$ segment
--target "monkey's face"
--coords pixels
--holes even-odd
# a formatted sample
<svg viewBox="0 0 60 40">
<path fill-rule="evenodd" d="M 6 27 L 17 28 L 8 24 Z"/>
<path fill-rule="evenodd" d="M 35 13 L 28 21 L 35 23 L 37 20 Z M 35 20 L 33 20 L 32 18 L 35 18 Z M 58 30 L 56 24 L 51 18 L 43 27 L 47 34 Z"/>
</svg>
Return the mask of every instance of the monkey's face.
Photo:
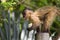
<svg viewBox="0 0 60 40">
<path fill-rule="evenodd" d="M 29 20 L 29 19 L 33 13 L 33 11 L 31 10 L 25 10 L 25 15 L 24 19 Z"/>
</svg>

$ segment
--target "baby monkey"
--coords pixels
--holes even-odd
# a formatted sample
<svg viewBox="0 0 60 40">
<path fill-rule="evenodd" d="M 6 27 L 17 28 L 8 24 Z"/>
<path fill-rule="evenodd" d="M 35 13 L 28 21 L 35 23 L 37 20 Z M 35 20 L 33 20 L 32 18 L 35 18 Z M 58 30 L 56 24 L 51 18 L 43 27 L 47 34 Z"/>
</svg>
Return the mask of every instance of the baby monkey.
<svg viewBox="0 0 60 40">
<path fill-rule="evenodd" d="M 34 29 L 34 30 L 39 28 L 39 27 L 41 23 L 43 28 L 42 32 L 48 32 L 49 31 L 52 24 L 56 17 L 56 16 L 60 15 L 59 13 L 60 11 L 56 6 L 46 6 L 42 7 L 34 11 L 28 8 L 24 9 L 23 14 L 23 16 L 25 20 L 30 20 L 28 21 L 32 23 L 32 27 L 30 28 L 31 30 Z"/>
</svg>

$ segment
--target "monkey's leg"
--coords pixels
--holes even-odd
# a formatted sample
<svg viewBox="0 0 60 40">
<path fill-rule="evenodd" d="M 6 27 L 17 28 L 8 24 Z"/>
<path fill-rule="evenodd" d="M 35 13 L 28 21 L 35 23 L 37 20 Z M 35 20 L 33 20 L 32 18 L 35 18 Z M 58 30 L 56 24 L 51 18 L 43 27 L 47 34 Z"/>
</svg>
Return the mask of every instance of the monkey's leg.
<svg viewBox="0 0 60 40">
<path fill-rule="evenodd" d="M 56 17 L 57 10 L 51 10 L 45 17 L 45 19 L 43 25 L 43 30 L 41 31 L 45 32 L 49 32 L 50 30 L 50 28 L 53 22 Z"/>
</svg>

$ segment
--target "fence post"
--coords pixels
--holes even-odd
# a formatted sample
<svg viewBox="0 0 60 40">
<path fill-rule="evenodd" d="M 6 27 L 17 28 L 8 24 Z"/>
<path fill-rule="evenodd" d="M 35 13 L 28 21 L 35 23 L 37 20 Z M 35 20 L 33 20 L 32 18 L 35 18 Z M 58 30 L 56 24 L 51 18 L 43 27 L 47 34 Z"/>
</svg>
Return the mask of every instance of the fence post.
<svg viewBox="0 0 60 40">
<path fill-rule="evenodd" d="M 49 40 L 49 33 L 39 33 L 41 32 L 37 33 L 35 38 L 37 39 L 35 40 Z"/>
</svg>

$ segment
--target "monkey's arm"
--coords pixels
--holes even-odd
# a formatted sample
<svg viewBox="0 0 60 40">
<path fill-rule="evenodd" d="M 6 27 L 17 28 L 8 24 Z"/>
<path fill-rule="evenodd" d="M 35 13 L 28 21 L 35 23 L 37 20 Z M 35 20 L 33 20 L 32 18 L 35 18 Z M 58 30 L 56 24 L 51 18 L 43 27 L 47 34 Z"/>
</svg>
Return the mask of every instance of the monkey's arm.
<svg viewBox="0 0 60 40">
<path fill-rule="evenodd" d="M 34 30 L 38 28 L 42 22 L 38 19 L 40 18 L 34 15 L 31 15 L 30 20 L 32 22 L 32 26 L 29 28 L 27 29 L 30 30 Z"/>
<path fill-rule="evenodd" d="M 42 22 L 39 18 L 40 17 L 34 16 L 36 15 L 31 15 L 32 25 L 32 29 L 37 29 L 40 25 Z"/>
</svg>

